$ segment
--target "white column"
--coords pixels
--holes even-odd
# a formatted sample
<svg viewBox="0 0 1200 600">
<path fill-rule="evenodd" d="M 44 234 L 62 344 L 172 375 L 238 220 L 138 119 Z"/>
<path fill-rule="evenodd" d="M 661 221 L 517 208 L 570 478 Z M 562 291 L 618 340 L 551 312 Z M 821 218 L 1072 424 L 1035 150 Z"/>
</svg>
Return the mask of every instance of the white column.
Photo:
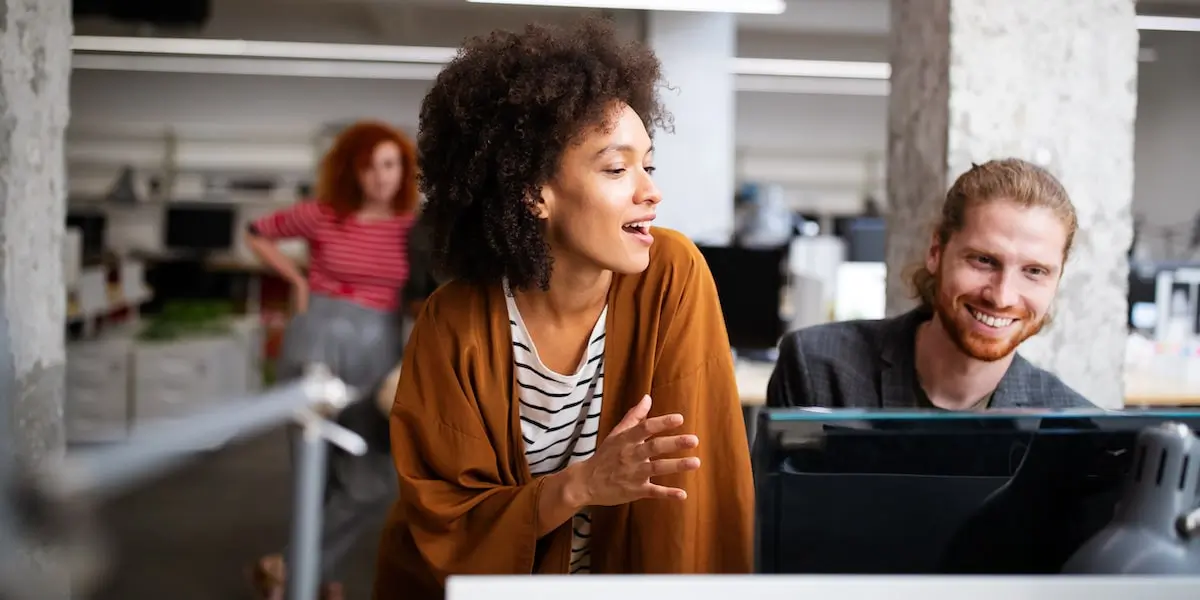
<svg viewBox="0 0 1200 600">
<path fill-rule="evenodd" d="M 1060 376 L 1068 384 L 1101 406 L 1118 407 L 1122 404 L 1122 370 L 1126 335 L 1127 251 L 1132 238 L 1133 149 L 1138 43 L 1133 0 L 893 0 L 888 176 L 889 213 L 887 310 L 893 315 L 914 305 L 902 278 L 905 269 L 925 255 L 930 231 L 951 181 L 975 163 L 1002 157 L 1018 157 L 1045 165 L 1062 181 L 1074 201 L 1080 226 L 1054 309 L 1055 323 L 1020 347 L 1021 354 Z"/>
<path fill-rule="evenodd" d="M 68 87 L 72 25 L 70 3 L 59 1 L 1 0 L 0 9 L 0 111 L 0 365 L 0 423 L 5 465 L 12 456 L 34 467 L 64 455 L 63 402 L 65 367 L 64 328 L 66 310 L 62 255 L 65 215 L 64 131 L 68 116 Z M 53 557 L 26 547 L 19 557 L 21 565 L 6 564 L 6 573 L 21 573 L 31 581 L 47 575 L 62 584 L 46 598 L 69 598 L 67 582 L 57 570 Z"/>
<path fill-rule="evenodd" d="M 662 63 L 668 89 L 662 90 L 663 101 L 674 117 L 674 133 L 658 132 L 655 141 L 656 180 L 665 198 L 658 211 L 658 225 L 679 230 L 699 243 L 726 244 L 733 234 L 735 81 L 729 67 L 735 55 L 736 20 L 730 13 L 648 12 L 646 38 Z"/>
</svg>

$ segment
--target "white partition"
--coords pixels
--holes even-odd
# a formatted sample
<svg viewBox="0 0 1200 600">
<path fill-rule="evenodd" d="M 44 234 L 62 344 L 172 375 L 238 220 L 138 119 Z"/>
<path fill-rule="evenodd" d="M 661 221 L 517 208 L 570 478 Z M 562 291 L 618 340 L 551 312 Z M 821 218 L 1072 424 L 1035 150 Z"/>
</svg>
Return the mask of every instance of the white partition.
<svg viewBox="0 0 1200 600">
<path fill-rule="evenodd" d="M 1200 598 L 1200 577 L 1109 577 L 1055 576 L 1027 577 L 865 576 L 587 576 L 459 576 L 448 579 L 446 600 L 524 600 L 547 599 L 592 600 L 661 600 L 668 599 L 713 600 L 745 599 L 764 600 L 1030 600 L 1195 600 Z"/>
</svg>

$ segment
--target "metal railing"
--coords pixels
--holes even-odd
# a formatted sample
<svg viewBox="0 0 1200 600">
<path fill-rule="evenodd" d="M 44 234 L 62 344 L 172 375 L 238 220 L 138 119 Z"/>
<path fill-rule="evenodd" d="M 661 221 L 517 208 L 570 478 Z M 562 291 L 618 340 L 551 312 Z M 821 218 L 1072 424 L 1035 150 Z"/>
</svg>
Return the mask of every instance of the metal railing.
<svg viewBox="0 0 1200 600">
<path fill-rule="evenodd" d="M 354 401 L 357 393 L 322 365 L 313 365 L 302 379 L 273 388 L 263 393 L 179 420 L 143 426 L 126 442 L 92 450 L 69 452 L 64 461 L 37 471 L 24 467 L 7 452 L 0 471 L 0 598 L 6 600 L 43 600 L 54 597 L 52 590 L 63 588 L 61 578 L 67 576 L 75 597 L 87 597 L 108 567 L 102 533 L 93 520 L 94 507 L 101 501 L 185 463 L 203 448 L 255 435 L 291 421 L 302 429 L 297 441 L 291 537 L 288 553 L 287 599 L 292 600 L 316 600 L 319 586 L 320 535 L 327 441 L 357 456 L 366 453 L 366 442 L 359 436 L 326 418 Z M 40 574 L 16 568 L 21 555 L 32 552 L 42 555 L 60 571 Z"/>
</svg>

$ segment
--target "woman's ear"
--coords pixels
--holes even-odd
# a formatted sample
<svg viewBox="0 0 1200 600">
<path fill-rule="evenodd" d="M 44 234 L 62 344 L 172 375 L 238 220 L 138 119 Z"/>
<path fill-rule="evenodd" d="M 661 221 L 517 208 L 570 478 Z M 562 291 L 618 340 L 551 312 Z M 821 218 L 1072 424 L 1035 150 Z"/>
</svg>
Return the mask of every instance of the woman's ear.
<svg viewBox="0 0 1200 600">
<path fill-rule="evenodd" d="M 538 191 L 532 194 L 527 198 L 526 203 L 533 215 L 539 219 L 545 220 L 549 218 L 550 212 L 550 208 L 553 203 L 553 195 L 552 191 L 548 189 L 548 186 L 542 186 Z"/>
</svg>

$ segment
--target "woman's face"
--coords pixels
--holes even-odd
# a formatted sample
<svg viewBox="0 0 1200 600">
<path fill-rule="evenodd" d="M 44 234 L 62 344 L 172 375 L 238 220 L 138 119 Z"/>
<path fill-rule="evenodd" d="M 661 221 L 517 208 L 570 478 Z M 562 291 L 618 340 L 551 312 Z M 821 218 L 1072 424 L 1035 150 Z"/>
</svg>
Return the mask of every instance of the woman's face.
<svg viewBox="0 0 1200 600">
<path fill-rule="evenodd" d="M 374 149 L 371 159 L 367 166 L 359 172 L 359 183 L 364 195 L 364 204 L 370 206 L 389 205 L 399 190 L 403 173 L 403 166 L 401 162 L 401 151 L 396 143 L 388 141 L 380 144 Z"/>
<path fill-rule="evenodd" d="M 544 220 L 556 271 L 562 268 L 575 269 L 590 267 L 621 273 L 637 273 L 645 269 L 649 261 L 649 249 L 653 242 L 649 228 L 662 197 L 651 176 L 653 172 L 653 149 L 651 139 L 639 115 L 627 106 L 621 105 L 613 109 L 613 117 L 606 128 L 585 133 L 579 142 L 569 147 L 563 154 L 557 175 L 543 187 L 541 199 L 534 208 Z"/>
</svg>

